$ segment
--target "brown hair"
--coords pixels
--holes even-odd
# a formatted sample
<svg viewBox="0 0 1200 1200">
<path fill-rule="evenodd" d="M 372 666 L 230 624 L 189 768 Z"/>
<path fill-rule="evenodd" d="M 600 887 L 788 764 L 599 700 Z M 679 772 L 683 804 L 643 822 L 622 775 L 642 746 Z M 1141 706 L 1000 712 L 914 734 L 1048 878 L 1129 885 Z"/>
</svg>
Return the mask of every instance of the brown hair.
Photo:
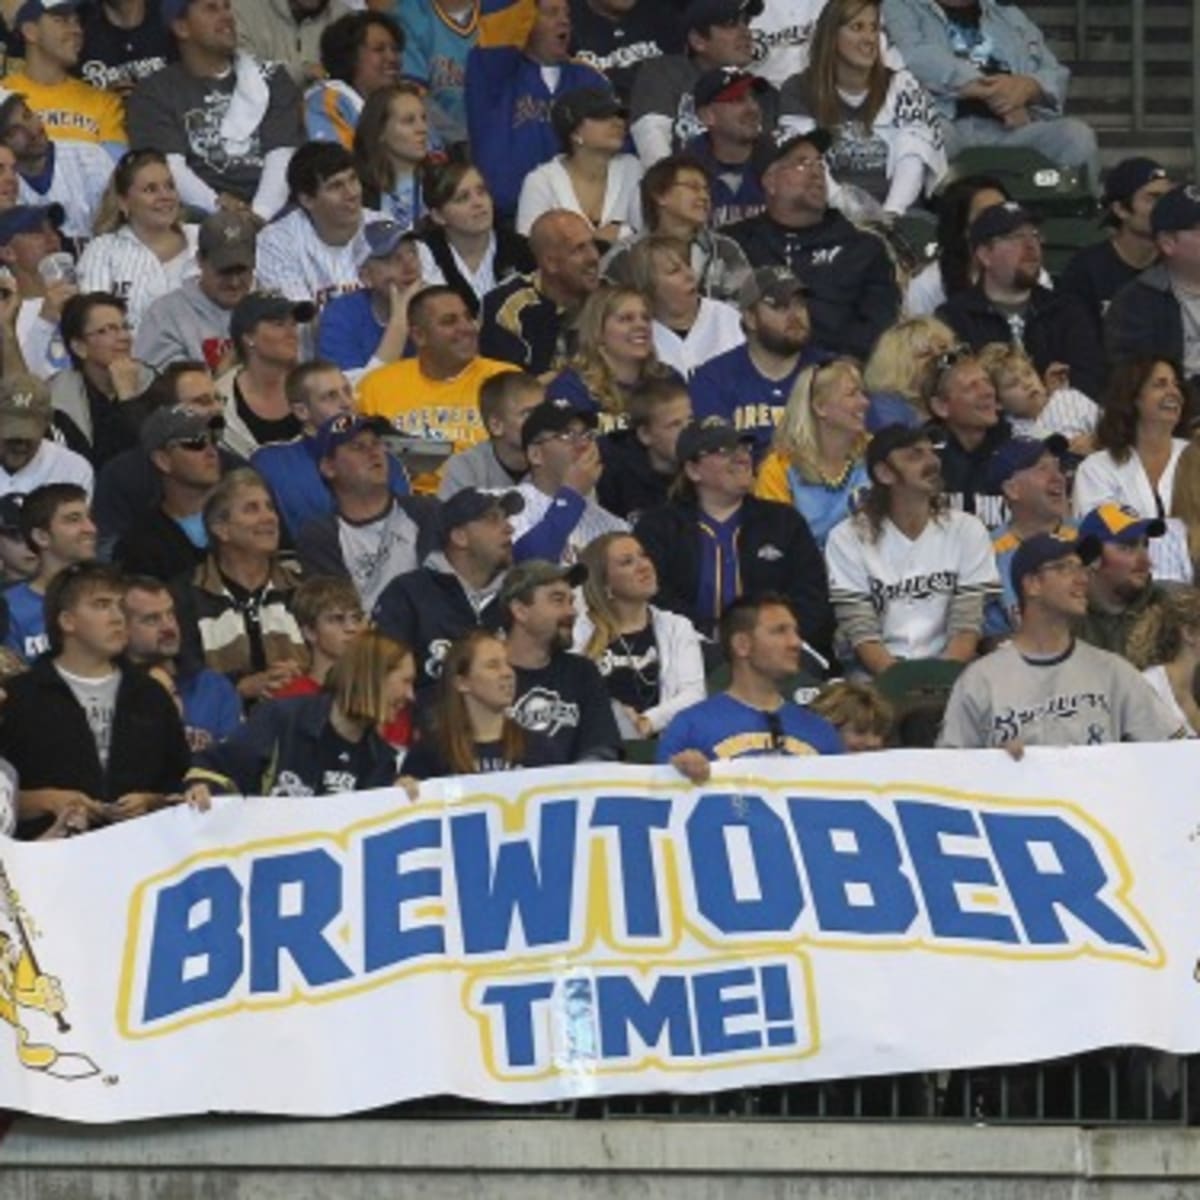
<svg viewBox="0 0 1200 1200">
<path fill-rule="evenodd" d="M 473 732 L 465 699 L 455 684 L 469 672 L 479 648 L 485 642 L 502 643 L 495 633 L 477 627 L 469 631 L 452 644 L 445 658 L 433 713 L 433 735 L 435 743 L 447 765 L 455 774 L 468 774 L 478 770 Z M 504 757 L 510 763 L 520 763 L 525 749 L 524 730 L 507 714 L 502 727 L 501 746 Z"/>
<path fill-rule="evenodd" d="M 382 150 L 383 134 L 390 116 L 392 102 L 403 95 L 413 97 L 424 103 L 425 92 L 417 83 L 403 81 L 379 88 L 366 99 L 356 127 L 353 142 L 353 159 L 355 168 L 363 184 L 383 192 L 390 192 L 396 182 L 396 171 L 389 157 Z"/>
<path fill-rule="evenodd" d="M 846 728 L 874 733 L 886 741 L 891 732 L 895 715 L 892 705 L 875 687 L 865 683 L 841 680 L 825 686 L 809 704 L 809 709 L 827 720 L 839 730 Z"/>
<path fill-rule="evenodd" d="M 296 589 L 290 601 L 291 611 L 301 631 L 313 628 L 320 616 L 335 609 L 362 610 L 361 600 L 351 581 L 347 577 L 328 575 L 317 575 L 305 579 Z"/>
<path fill-rule="evenodd" d="M 652 234 L 638 240 L 631 248 L 628 255 L 628 269 L 634 288 L 651 302 L 654 295 L 655 257 L 662 254 L 673 253 L 686 265 L 690 267 L 690 247 L 681 239 L 663 234 Z"/>
<path fill-rule="evenodd" d="M 118 568 L 110 564 L 87 561 L 70 565 L 56 575 L 47 586 L 43 604 L 46 636 L 51 653 L 58 656 L 63 650 L 63 636 L 60 624 L 62 614 L 71 610 L 86 596 L 106 589 L 116 591 L 123 596 L 125 589 L 124 579 Z"/>
<path fill-rule="evenodd" d="M 1138 396 L 1160 363 L 1169 366 L 1175 374 L 1182 393 L 1186 394 L 1183 374 L 1178 364 L 1162 356 L 1146 356 L 1118 362 L 1111 370 L 1096 433 L 1099 448 L 1108 451 L 1118 463 L 1123 463 L 1129 460 L 1135 446 L 1138 420 L 1137 405 Z"/>
<path fill-rule="evenodd" d="M 828 0 L 814 26 L 809 56 L 809 65 L 802 77 L 802 85 L 809 113 L 819 127 L 832 128 L 842 123 L 841 108 L 837 86 L 837 36 L 841 28 L 856 18 L 866 8 L 875 8 L 877 18 L 881 18 L 879 0 Z M 881 45 L 880 53 L 870 71 L 866 98 L 861 113 L 862 123 L 870 130 L 885 100 L 893 72 L 883 62 Z"/>
<path fill-rule="evenodd" d="M 325 690 L 331 693 L 338 709 L 350 720 L 361 721 L 377 726 L 391 719 L 392 714 L 385 702 L 385 683 L 388 675 L 414 656 L 408 645 L 369 628 L 353 639 L 343 655 L 332 667 L 324 685 Z"/>
<path fill-rule="evenodd" d="M 1140 615 L 1130 631 L 1125 656 L 1139 669 L 1171 662 L 1178 656 L 1183 646 L 1183 631 L 1200 629 L 1200 589 L 1190 586 L 1182 586 L 1165 592 L 1161 600 L 1150 606 Z"/>
<path fill-rule="evenodd" d="M 586 657 L 596 660 L 618 635 L 618 620 L 613 610 L 607 585 L 609 552 L 614 543 L 622 539 L 639 540 L 633 532 L 617 531 L 603 534 L 592 540 L 579 554 L 579 560 L 588 568 L 588 575 L 581 589 L 587 614 L 593 624 L 593 631 L 583 652 Z"/>
<path fill-rule="evenodd" d="M 98 204 L 92 231 L 97 236 L 114 232 L 129 221 L 127 215 L 120 207 L 120 200 L 128 196 L 139 172 L 148 165 L 159 165 L 171 172 L 166 157 L 155 149 L 146 148 L 126 151 L 118 161 Z M 182 203 L 180 203 L 180 215 L 173 227 L 181 233 Z"/>
</svg>

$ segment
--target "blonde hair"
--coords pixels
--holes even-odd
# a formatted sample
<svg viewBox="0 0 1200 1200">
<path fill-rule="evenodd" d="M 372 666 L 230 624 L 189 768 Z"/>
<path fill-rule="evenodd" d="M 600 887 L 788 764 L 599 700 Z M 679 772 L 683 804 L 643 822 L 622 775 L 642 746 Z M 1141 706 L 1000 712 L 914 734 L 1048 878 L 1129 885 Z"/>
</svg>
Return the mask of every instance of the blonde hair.
<svg viewBox="0 0 1200 1200">
<path fill-rule="evenodd" d="M 385 696 L 386 679 L 390 673 L 414 657 L 411 649 L 405 644 L 375 630 L 365 630 L 352 640 L 344 653 L 331 669 L 324 686 L 333 695 L 334 703 L 349 720 L 362 721 L 377 727 L 392 718 Z"/>
<path fill-rule="evenodd" d="M 863 371 L 864 386 L 869 393 L 897 393 L 928 416 L 927 403 L 933 364 L 938 354 L 951 349 L 958 340 L 948 325 L 931 316 L 918 316 L 902 320 L 884 330 L 877 340 Z"/>
<path fill-rule="evenodd" d="M 1181 454 L 1177 463 L 1171 503 L 1171 515 L 1182 519 L 1186 525 L 1190 558 L 1194 564 L 1200 563 L 1200 442 L 1192 441 Z"/>
<path fill-rule="evenodd" d="M 773 449 L 787 458 L 807 482 L 818 483 L 827 481 L 822 466 L 820 439 L 820 418 L 816 406 L 829 395 L 832 388 L 850 380 L 861 383 L 860 368 L 853 359 L 843 357 L 801 370 L 793 386 L 773 439 Z M 865 434 L 852 453 L 851 462 L 861 457 L 869 437 Z"/>
<path fill-rule="evenodd" d="M 603 352 L 604 325 L 622 303 L 635 298 L 646 306 L 648 319 L 653 320 L 646 296 L 635 288 L 603 284 L 586 299 L 576 322 L 578 349 L 569 364 L 578 374 L 589 392 L 605 412 L 620 413 L 625 411 L 625 396 Z M 652 347 L 650 355 L 643 365 L 639 380 L 654 376 L 667 376 L 671 372 L 659 363 Z"/>
<path fill-rule="evenodd" d="M 579 560 L 587 567 L 588 576 L 581 588 L 586 611 L 593 624 L 593 631 L 583 651 L 586 657 L 597 660 L 618 634 L 619 623 L 611 602 L 607 584 L 609 551 L 615 542 L 624 539 L 638 540 L 634 533 L 619 531 L 603 534 L 591 541 L 579 554 Z"/>
<path fill-rule="evenodd" d="M 686 266 L 691 267 L 690 247 L 683 239 L 663 234 L 652 234 L 638 240 L 630 249 L 628 259 L 628 272 L 635 288 L 652 304 L 654 294 L 655 258 L 660 255 L 675 254 Z"/>
<path fill-rule="evenodd" d="M 1146 609 L 1132 626 L 1126 648 L 1126 657 L 1139 669 L 1171 662 L 1178 656 L 1183 646 L 1183 632 L 1200 628 L 1200 589 L 1191 586 L 1181 587 L 1165 592 L 1162 599 Z"/>
<path fill-rule="evenodd" d="M 1001 377 L 1022 366 L 1033 367 L 1032 361 L 1022 348 L 1012 343 L 1003 343 L 998 342 L 986 344 L 976 355 L 976 359 L 987 375 L 995 388 L 999 389 Z"/>
<path fill-rule="evenodd" d="M 894 721 L 894 709 L 888 700 L 870 684 L 842 680 L 826 685 L 808 705 L 810 710 L 825 718 L 839 731 L 846 728 L 873 733 L 886 740 L 890 735 Z"/>
</svg>

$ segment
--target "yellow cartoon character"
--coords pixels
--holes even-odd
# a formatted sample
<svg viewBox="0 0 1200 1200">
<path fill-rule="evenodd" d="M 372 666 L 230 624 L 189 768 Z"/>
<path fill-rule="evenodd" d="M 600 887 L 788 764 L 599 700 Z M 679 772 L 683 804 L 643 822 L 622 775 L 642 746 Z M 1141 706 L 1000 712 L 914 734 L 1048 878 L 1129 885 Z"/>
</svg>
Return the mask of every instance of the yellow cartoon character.
<svg viewBox="0 0 1200 1200">
<path fill-rule="evenodd" d="M 0 1017 L 16 1031 L 18 1058 L 24 1067 L 64 1079 L 82 1079 L 98 1074 L 100 1069 L 87 1055 L 71 1052 L 64 1052 L 49 1044 L 31 1040 L 31 1034 L 25 1023 L 25 1010 L 44 1013 L 52 1019 L 59 1033 L 69 1033 L 70 1026 L 63 1015 L 66 1005 L 61 981 L 41 970 L 29 936 L 27 923 L 4 867 L 0 863 Z"/>
</svg>

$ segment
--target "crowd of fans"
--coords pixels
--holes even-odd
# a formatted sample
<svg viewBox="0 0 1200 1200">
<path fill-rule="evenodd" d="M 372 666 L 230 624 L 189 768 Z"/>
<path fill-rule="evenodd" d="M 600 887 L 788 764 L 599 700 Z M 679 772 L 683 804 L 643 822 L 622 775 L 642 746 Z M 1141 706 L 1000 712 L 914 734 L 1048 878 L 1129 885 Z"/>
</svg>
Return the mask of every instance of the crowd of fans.
<svg viewBox="0 0 1200 1200">
<path fill-rule="evenodd" d="M 0 0 L 6 56 L 0 86 L 0 571 L 4 643 L 0 827 L 23 837 L 60 837 L 216 793 L 325 795 L 467 773 L 605 760 L 661 761 L 702 782 L 716 760 L 746 755 L 863 752 L 891 745 L 1024 748 L 1200 736 L 1200 441 L 1191 441 L 1200 358 L 1200 189 L 1137 157 L 1100 172 L 1094 132 L 1064 111 L 1069 75 L 1017 5 L 986 0 L 153 0 Z M 1036 213 L 1011 200 L 1001 176 L 956 172 L 957 155 L 983 146 L 994 162 L 1031 148 L 1093 188 L 1097 237 L 1050 275 Z M 931 249 L 914 262 L 897 229 L 924 215 Z"/>
</svg>

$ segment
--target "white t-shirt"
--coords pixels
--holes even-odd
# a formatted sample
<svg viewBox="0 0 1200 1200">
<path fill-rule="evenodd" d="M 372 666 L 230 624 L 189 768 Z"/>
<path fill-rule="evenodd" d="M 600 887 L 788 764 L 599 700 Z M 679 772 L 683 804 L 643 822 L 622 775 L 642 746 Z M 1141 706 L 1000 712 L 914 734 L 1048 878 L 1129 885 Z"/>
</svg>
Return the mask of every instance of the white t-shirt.
<svg viewBox="0 0 1200 1200">
<path fill-rule="evenodd" d="M 892 656 L 902 659 L 930 658 L 942 654 L 948 641 L 948 617 L 951 598 L 968 590 L 999 591 L 999 578 L 988 530 L 976 516 L 952 510 L 928 522 L 918 537 L 911 540 L 886 518 L 878 541 L 868 541 L 865 523 L 850 517 L 833 528 L 825 548 L 833 605 L 869 600 L 879 619 L 883 644 Z"/>
<path fill-rule="evenodd" d="M 83 456 L 53 441 L 43 440 L 33 459 L 16 473 L 10 474 L 0 465 L 0 496 L 12 493 L 27 494 L 35 488 L 50 483 L 73 483 L 83 487 L 90 497 L 93 491 L 94 469 Z"/>
<path fill-rule="evenodd" d="M 707 361 L 746 342 L 740 312 L 729 303 L 702 297 L 698 315 L 691 328 L 683 338 L 658 320 L 653 321 L 653 340 L 659 361 L 675 370 L 686 379 Z"/>
<path fill-rule="evenodd" d="M 392 506 L 383 517 L 369 523 L 355 524 L 339 516 L 337 523 L 340 547 L 344 563 L 366 612 L 372 611 L 381 592 L 396 575 L 416 569 L 420 564 L 417 552 L 418 531 L 415 522 L 394 502 Z"/>
<path fill-rule="evenodd" d="M 118 669 L 101 678 L 87 678 L 70 673 L 57 664 L 55 668 L 66 683 L 84 711 L 95 743 L 101 766 L 107 769 L 111 747 L 117 697 L 122 674 Z"/>
</svg>

